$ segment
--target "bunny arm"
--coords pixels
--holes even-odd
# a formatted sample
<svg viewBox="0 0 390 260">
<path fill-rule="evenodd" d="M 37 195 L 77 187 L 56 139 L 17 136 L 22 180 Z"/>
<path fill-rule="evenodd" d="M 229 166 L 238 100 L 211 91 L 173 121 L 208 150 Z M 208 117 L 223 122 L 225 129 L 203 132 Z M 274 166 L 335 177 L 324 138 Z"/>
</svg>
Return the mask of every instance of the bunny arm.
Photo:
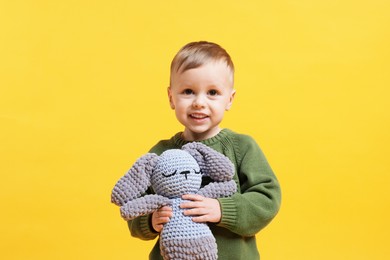
<svg viewBox="0 0 390 260">
<path fill-rule="evenodd" d="M 229 180 L 231 181 L 223 182 L 213 182 L 208 184 L 202 188 L 196 193 L 205 197 L 212 198 L 217 199 L 215 198 L 225 197 L 229 196 L 233 194 L 237 191 L 237 185 L 234 180 Z"/>
<path fill-rule="evenodd" d="M 152 194 L 150 195 L 146 195 L 142 197 L 129 201 L 123 205 L 120 209 L 121 215 L 126 221 L 131 220 L 139 216 L 149 214 L 155 211 L 161 207 L 172 204 L 171 200 L 168 198 L 160 195 Z"/>
</svg>

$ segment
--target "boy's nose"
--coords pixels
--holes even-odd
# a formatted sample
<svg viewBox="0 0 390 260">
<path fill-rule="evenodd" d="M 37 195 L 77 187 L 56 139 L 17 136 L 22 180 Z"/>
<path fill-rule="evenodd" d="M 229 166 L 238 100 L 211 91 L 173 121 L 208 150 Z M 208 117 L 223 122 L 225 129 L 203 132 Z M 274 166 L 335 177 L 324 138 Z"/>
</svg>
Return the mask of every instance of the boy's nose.
<svg viewBox="0 0 390 260">
<path fill-rule="evenodd" d="M 193 105 L 196 108 L 201 108 L 205 106 L 205 98 L 201 95 L 197 95 L 194 100 Z"/>
</svg>

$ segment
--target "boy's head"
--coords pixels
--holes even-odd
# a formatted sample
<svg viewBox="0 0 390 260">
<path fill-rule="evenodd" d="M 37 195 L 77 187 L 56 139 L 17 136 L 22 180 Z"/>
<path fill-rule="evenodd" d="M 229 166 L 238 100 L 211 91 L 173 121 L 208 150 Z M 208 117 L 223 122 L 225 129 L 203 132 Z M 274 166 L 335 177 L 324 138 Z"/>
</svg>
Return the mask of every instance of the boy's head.
<svg viewBox="0 0 390 260">
<path fill-rule="evenodd" d="M 183 134 L 184 139 L 190 141 L 196 141 L 208 139 L 218 134 L 220 130 L 219 125 L 223 118 L 225 111 L 230 109 L 236 92 L 233 88 L 233 78 L 234 66 L 228 53 L 221 47 L 214 43 L 201 41 L 187 44 L 180 50 L 174 58 L 171 65 L 171 70 L 170 85 L 168 89 L 168 95 L 171 107 L 175 111 L 176 117 L 181 124 L 185 127 Z"/>
<path fill-rule="evenodd" d="M 231 73 L 231 77 L 232 85 L 233 87 L 234 73 L 234 65 L 229 54 L 228 54 L 226 50 L 219 45 L 215 43 L 204 41 L 200 41 L 196 42 L 191 42 L 182 47 L 179 51 L 175 56 L 171 63 L 170 74 L 170 83 L 172 86 L 172 78 L 175 74 L 179 73 L 180 74 L 188 70 L 200 67 L 210 62 L 224 62 L 229 69 Z"/>
</svg>

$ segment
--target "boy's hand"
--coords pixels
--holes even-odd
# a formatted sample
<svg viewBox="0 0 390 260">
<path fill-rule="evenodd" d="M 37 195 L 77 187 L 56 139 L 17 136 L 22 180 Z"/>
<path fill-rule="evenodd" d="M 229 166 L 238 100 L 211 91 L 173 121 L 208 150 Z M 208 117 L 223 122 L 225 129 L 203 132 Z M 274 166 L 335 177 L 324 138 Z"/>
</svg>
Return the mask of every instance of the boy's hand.
<svg viewBox="0 0 390 260">
<path fill-rule="evenodd" d="M 192 194 L 182 195 L 182 199 L 186 200 L 190 200 L 189 202 L 185 202 L 180 205 L 180 208 L 185 209 L 184 215 L 189 216 L 195 216 L 191 219 L 195 222 L 209 222 L 216 223 L 220 222 L 221 218 L 221 210 L 220 205 L 218 200 L 201 196 L 201 195 Z"/>
<path fill-rule="evenodd" d="M 170 221 L 170 219 L 173 215 L 172 208 L 168 206 L 164 206 L 153 212 L 152 217 L 152 226 L 155 231 L 159 233 L 160 233 L 163 228 L 163 225 L 168 222 Z"/>
</svg>

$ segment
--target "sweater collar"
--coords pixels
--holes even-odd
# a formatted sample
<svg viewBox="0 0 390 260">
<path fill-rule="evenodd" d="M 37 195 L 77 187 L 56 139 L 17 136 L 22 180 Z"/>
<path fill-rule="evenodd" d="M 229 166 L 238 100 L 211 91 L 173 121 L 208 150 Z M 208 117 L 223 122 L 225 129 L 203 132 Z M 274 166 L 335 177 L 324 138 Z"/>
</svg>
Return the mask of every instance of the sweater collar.
<svg viewBox="0 0 390 260">
<path fill-rule="evenodd" d="M 208 146 L 210 146 L 215 143 L 226 137 L 226 136 L 232 131 L 224 127 L 216 136 L 200 141 L 199 142 L 204 144 Z M 173 140 L 176 146 L 181 147 L 186 144 L 190 142 L 191 141 L 187 141 L 182 138 L 182 133 L 184 132 L 179 132 L 173 136 Z"/>
</svg>

